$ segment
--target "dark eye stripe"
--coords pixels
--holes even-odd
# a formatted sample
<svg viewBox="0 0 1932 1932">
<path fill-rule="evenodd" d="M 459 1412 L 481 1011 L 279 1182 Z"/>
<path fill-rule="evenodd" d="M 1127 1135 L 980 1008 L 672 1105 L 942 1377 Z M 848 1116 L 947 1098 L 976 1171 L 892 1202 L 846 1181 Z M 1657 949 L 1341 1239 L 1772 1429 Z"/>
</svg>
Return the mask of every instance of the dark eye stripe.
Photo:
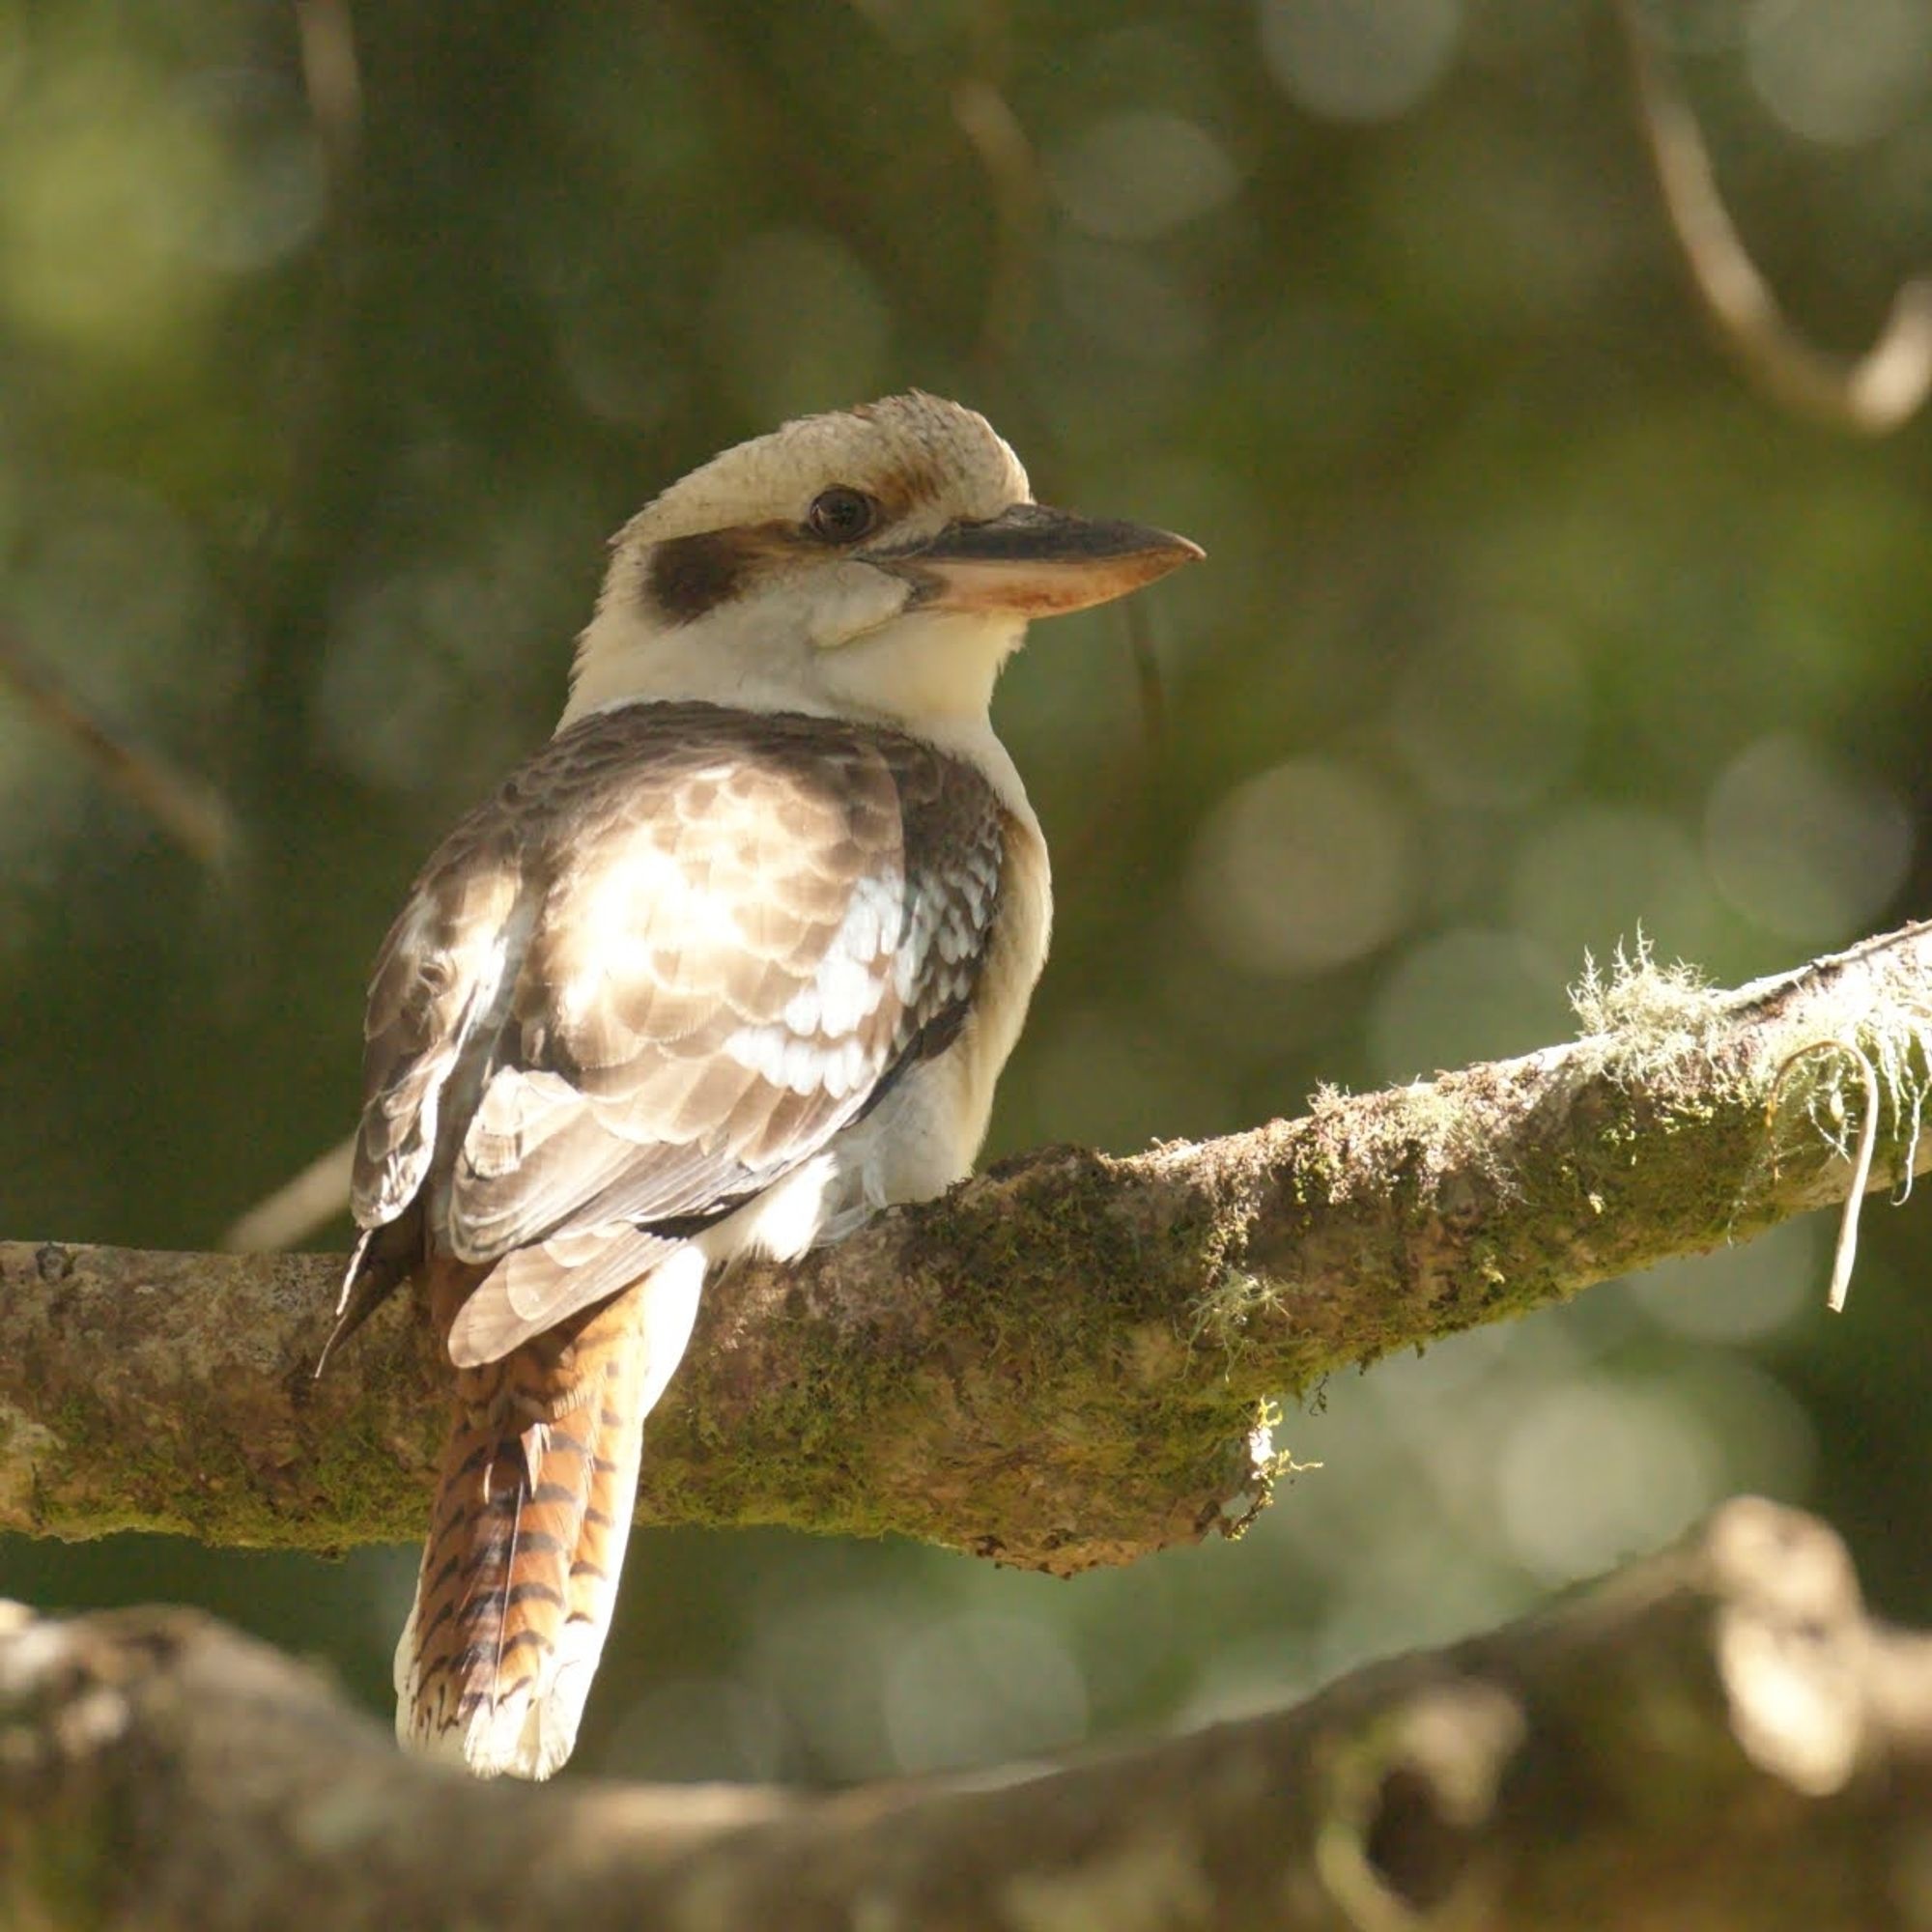
<svg viewBox="0 0 1932 1932">
<path fill-rule="evenodd" d="M 737 591 L 750 559 L 735 531 L 708 532 L 661 542 L 651 552 L 647 584 L 648 596 L 659 611 L 672 622 L 690 622 L 730 598 Z"/>
</svg>

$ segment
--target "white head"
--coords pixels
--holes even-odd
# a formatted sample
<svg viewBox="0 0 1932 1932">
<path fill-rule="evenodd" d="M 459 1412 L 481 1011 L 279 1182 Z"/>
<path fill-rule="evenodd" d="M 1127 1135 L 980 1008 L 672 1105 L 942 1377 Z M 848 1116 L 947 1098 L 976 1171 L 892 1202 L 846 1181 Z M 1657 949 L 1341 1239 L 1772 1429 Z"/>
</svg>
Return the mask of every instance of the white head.
<svg viewBox="0 0 1932 1932">
<path fill-rule="evenodd" d="M 845 412 L 804 418 L 724 452 L 662 493 L 619 533 L 595 615 L 580 639 L 564 723 L 616 701 L 700 698 L 746 708 L 865 716 L 918 728 L 983 721 L 999 668 L 1020 642 L 1029 618 L 1088 607 L 1135 589 L 1202 553 L 1187 540 L 1137 525 L 1094 522 L 1036 506 L 1020 461 L 980 414 L 916 391 Z"/>
</svg>

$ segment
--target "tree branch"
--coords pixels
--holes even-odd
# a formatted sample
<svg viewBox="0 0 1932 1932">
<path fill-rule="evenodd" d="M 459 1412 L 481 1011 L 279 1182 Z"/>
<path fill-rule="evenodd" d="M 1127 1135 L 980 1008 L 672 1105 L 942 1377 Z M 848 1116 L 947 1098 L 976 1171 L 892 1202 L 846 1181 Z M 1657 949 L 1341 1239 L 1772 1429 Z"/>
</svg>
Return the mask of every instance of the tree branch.
<svg viewBox="0 0 1932 1932">
<path fill-rule="evenodd" d="M 1843 1548 L 1822 1524 L 1760 1501 L 1733 1502 L 1686 1544 L 1549 1612 L 1440 1653 L 1409 1657 L 1350 1676 L 1303 1707 L 1060 1768 L 1013 1767 L 994 1781 L 901 1783 L 823 1798 L 750 1788 L 486 1787 L 397 1753 L 373 1723 L 342 1707 L 315 1675 L 189 1611 L 143 1610 L 51 1622 L 15 1609 L 0 1626 L 0 1921 L 151 1932 L 568 1923 L 579 1930 L 781 1926 L 814 1932 L 863 1925 L 983 1932 L 1105 1925 L 1142 1932 L 1470 1925 L 1548 1931 L 1644 1924 L 1871 1932 L 1923 1923 L 1923 1822 L 1932 1800 L 1932 1640 L 1869 1624 Z"/>
<path fill-rule="evenodd" d="M 1264 1496 L 1270 1470 L 1263 1404 L 1342 1367 L 1562 1299 L 1602 1279 L 1715 1246 L 1847 1196 L 1870 1063 L 1880 1104 L 1874 1179 L 1889 1182 L 1927 1160 L 1918 1135 L 1932 1002 L 1932 926 L 1918 925 L 1739 992 L 1711 992 L 1644 964 L 1578 992 L 1590 1037 L 1375 1095 L 1321 1095 L 1306 1119 L 1122 1159 L 1063 1148 L 1027 1155 L 789 1267 L 749 1265 L 711 1289 L 687 1363 L 650 1427 L 639 1513 L 644 1520 L 780 1521 L 835 1532 L 900 1532 L 1065 1574 L 1237 1525 Z M 339 1270 L 335 1258 L 154 1254 L 99 1247 L 0 1243 L 0 1527 L 75 1536 L 135 1526 L 185 1530 L 210 1541 L 320 1548 L 416 1536 L 442 1421 L 442 1374 L 404 1296 L 311 1381 Z"/>
</svg>

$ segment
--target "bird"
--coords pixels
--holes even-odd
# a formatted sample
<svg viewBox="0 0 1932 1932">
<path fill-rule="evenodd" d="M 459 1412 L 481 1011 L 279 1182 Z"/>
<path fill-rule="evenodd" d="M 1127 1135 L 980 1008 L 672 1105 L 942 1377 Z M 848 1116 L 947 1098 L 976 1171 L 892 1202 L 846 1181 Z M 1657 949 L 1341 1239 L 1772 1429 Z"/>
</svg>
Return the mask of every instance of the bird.
<svg viewBox="0 0 1932 1932">
<path fill-rule="evenodd" d="M 981 413 L 919 390 L 800 419 L 726 450 L 660 493 L 617 533 L 554 737 L 455 828 L 425 864 L 379 952 L 368 992 L 352 1203 L 357 1230 L 330 1348 L 404 1281 L 415 1281 L 453 1375 L 453 1411 L 412 1607 L 396 1651 L 397 1734 L 404 1747 L 489 1776 L 549 1777 L 569 1758 L 613 1610 L 647 1417 L 686 1350 L 705 1280 L 743 1255 L 794 1259 L 891 1204 L 935 1197 L 969 1173 L 1048 948 L 1052 896 L 1046 844 L 1016 768 L 989 722 L 995 680 L 1033 619 L 1113 600 L 1203 554 L 1189 540 L 1141 524 L 1089 519 L 1035 503 L 1022 463 Z"/>
</svg>

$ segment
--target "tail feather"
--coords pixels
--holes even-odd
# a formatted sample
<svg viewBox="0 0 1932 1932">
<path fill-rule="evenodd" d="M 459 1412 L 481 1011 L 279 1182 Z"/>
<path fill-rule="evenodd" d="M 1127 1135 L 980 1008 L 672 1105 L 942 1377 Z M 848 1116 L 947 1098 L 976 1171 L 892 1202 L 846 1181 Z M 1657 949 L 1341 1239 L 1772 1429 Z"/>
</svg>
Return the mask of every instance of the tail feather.
<svg viewBox="0 0 1932 1932">
<path fill-rule="evenodd" d="M 459 1406 L 446 1446 L 413 1605 L 396 1652 L 397 1735 L 411 1748 L 463 1762 L 475 1774 L 548 1777 L 567 1760 L 610 1624 L 633 1512 L 644 1417 L 684 1349 L 703 1264 L 696 1256 L 668 1264 L 605 1304 L 489 1364 L 458 1375 Z M 481 1270 L 439 1263 L 432 1269 L 432 1307 L 446 1331 L 441 1300 L 458 1302 Z"/>
</svg>

